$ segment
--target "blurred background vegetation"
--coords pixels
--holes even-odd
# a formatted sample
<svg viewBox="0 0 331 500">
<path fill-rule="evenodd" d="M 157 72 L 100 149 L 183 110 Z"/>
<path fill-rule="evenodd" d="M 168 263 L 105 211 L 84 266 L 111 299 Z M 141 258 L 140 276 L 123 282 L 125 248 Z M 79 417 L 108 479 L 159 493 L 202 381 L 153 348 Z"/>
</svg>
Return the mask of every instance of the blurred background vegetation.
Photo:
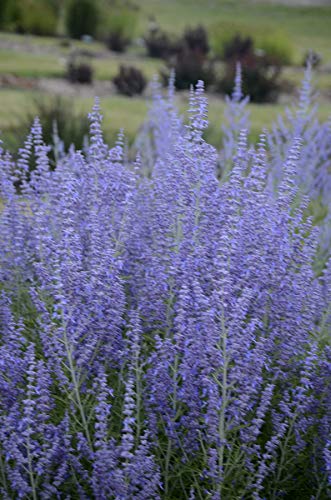
<svg viewBox="0 0 331 500">
<path fill-rule="evenodd" d="M 207 138 L 218 147 L 220 143 L 222 114 L 225 96 L 232 88 L 236 62 L 241 61 L 244 89 L 251 97 L 252 134 L 255 138 L 263 126 L 268 126 L 285 106 L 291 103 L 303 74 L 303 68 L 309 56 L 315 70 L 315 82 L 322 104 L 320 112 L 323 119 L 331 114 L 331 0 L 166 0 L 0 0 L 0 128 L 4 142 L 15 152 L 21 144 L 35 114 L 39 115 L 45 128 L 45 140 L 52 140 L 55 121 L 66 148 L 73 142 L 81 148 L 86 130 L 86 114 L 91 107 L 95 95 L 100 96 L 105 119 L 104 128 L 110 141 L 120 128 L 124 128 L 128 141 L 132 142 L 145 117 L 150 97 L 150 82 L 155 73 L 166 86 L 171 68 L 175 68 L 178 106 L 184 111 L 187 104 L 189 86 L 202 78 L 206 83 L 210 107 L 210 125 Z"/>
</svg>

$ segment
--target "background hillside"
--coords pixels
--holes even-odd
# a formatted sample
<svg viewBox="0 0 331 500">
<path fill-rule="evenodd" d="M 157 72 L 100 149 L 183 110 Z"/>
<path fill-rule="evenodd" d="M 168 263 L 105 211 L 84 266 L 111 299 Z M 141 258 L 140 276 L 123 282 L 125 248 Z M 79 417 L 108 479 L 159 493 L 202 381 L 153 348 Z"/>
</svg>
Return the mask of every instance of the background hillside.
<svg viewBox="0 0 331 500">
<path fill-rule="evenodd" d="M 68 16 L 74 1 L 56 0 L 24 0 L 19 3 L 7 0 L 1 4 L 0 19 L 0 127 L 4 137 L 12 149 L 17 148 L 34 113 L 41 113 L 36 102 L 42 101 L 45 114 L 54 116 L 54 110 L 45 111 L 45 107 L 59 107 L 52 103 L 53 96 L 70 99 L 71 113 L 82 117 L 90 109 L 95 95 L 100 95 L 105 118 L 105 131 L 112 138 L 123 125 L 129 143 L 144 120 L 150 97 L 150 82 L 154 75 L 168 74 L 170 66 L 174 64 L 174 58 L 149 57 L 145 39 L 154 28 L 167 35 L 170 42 L 179 43 L 187 28 L 203 27 L 208 37 L 209 51 L 202 64 L 213 64 L 213 81 L 208 90 L 210 114 L 209 140 L 217 145 L 220 141 L 222 113 L 229 84 L 224 85 L 224 77 L 231 81 L 231 72 L 224 58 L 224 45 L 235 36 L 253 39 L 255 51 L 265 52 L 274 65 L 275 57 L 281 55 L 280 73 L 277 77 L 277 97 L 250 103 L 254 134 L 258 134 L 262 124 L 271 123 L 291 100 L 303 75 L 303 61 L 310 49 L 320 58 L 315 70 L 315 82 L 323 103 L 321 110 L 322 118 L 327 117 L 331 112 L 331 1 L 324 1 L 214 0 L 144 0 L 126 3 L 106 0 L 91 3 L 100 9 L 97 26 L 86 30 L 85 36 L 73 36 L 68 27 Z M 113 81 L 121 65 L 131 66 L 141 71 L 142 85 L 142 93 L 136 89 L 129 98 Z M 91 81 L 85 84 L 73 82 L 72 74 L 68 76 L 68 67 L 72 61 L 89 67 L 92 76 Z M 178 102 L 182 110 L 186 107 L 188 93 L 185 89 L 178 92 Z M 120 32 L 127 40 L 122 51 L 117 51 L 116 42 Z M 80 12 L 85 16 L 82 5 L 89 2 L 85 0 L 80 5 Z"/>
</svg>

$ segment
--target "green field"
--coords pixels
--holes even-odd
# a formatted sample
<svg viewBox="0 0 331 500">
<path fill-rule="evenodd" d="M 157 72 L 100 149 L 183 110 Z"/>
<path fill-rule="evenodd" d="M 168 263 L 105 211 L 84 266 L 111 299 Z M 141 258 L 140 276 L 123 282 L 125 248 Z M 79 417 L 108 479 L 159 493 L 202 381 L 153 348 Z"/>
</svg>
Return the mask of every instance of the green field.
<svg viewBox="0 0 331 500">
<path fill-rule="evenodd" d="M 294 66 L 285 68 L 283 76 L 293 88 L 299 84 L 303 74 L 300 64 L 304 53 L 311 48 L 321 53 L 323 58 L 323 68 L 315 73 L 315 85 L 321 93 L 321 119 L 331 114 L 331 7 L 293 7 L 249 0 L 154 0 L 140 0 L 139 5 L 139 21 L 136 36 L 141 38 L 146 31 L 150 17 L 154 16 L 162 28 L 177 35 L 187 26 L 194 26 L 200 23 L 211 29 L 220 23 L 244 25 L 254 30 L 280 29 L 291 42 L 294 50 Z M 114 77 L 120 64 L 131 64 L 141 69 L 149 80 L 165 65 L 162 61 L 146 57 L 143 49 L 137 42 L 124 54 L 111 53 L 100 43 L 94 42 L 87 45 L 82 42 L 72 42 L 70 47 L 65 47 L 58 38 L 26 36 L 4 33 L 0 33 L 0 75 L 11 76 L 30 80 L 31 88 L 18 85 L 14 88 L 4 84 L 0 89 L 0 128 L 4 136 L 13 135 L 21 116 L 32 107 L 35 99 L 40 94 L 33 82 L 40 78 L 55 79 L 52 88 L 56 87 L 56 81 L 64 78 L 68 56 L 73 49 L 83 49 L 91 54 L 90 60 L 93 67 L 96 80 L 107 82 Z M 105 119 L 105 131 L 112 137 L 119 128 L 124 128 L 130 142 L 142 123 L 148 108 L 149 97 L 127 98 L 112 92 L 101 100 Z M 249 105 L 252 122 L 252 135 L 257 136 L 262 127 L 268 127 L 286 105 L 282 100 L 282 104 L 268 105 Z M 208 139 L 219 145 L 224 101 L 221 96 L 209 95 L 211 124 Z M 94 87 L 80 90 L 77 85 L 77 93 L 69 96 L 75 101 L 76 107 L 84 112 L 88 112 L 93 103 Z M 178 95 L 180 111 L 185 111 L 187 100 L 187 91 Z"/>
<path fill-rule="evenodd" d="M 140 128 L 150 105 L 150 99 L 142 97 L 127 98 L 119 95 L 100 98 L 104 120 L 104 130 L 108 139 L 113 140 L 122 127 L 129 143 L 133 142 L 136 134 Z M 25 91 L 8 89 L 1 92 L 2 105 L 0 109 L 0 130 L 3 134 L 4 142 L 7 138 L 12 141 L 15 134 L 15 128 L 20 122 L 22 109 L 33 109 L 33 101 L 42 94 L 34 91 Z M 250 114 L 252 140 L 256 140 L 263 128 L 270 127 L 287 105 L 279 104 L 275 105 L 271 104 L 260 105 L 251 103 L 247 106 Z M 209 95 L 209 118 L 210 124 L 207 134 L 207 140 L 217 146 L 221 144 L 223 117 L 225 102 L 216 95 Z M 93 98 L 85 98 L 77 97 L 75 101 L 76 109 L 86 114 L 90 111 L 93 105 Z M 188 95 L 185 91 L 177 95 L 178 108 L 185 117 L 188 106 Z M 321 120 L 326 120 L 331 114 L 331 103 L 321 106 L 319 110 L 319 116 Z"/>
<path fill-rule="evenodd" d="M 185 26 L 201 23 L 209 27 L 218 22 L 238 22 L 246 24 L 253 28 L 262 26 L 266 30 L 270 27 L 283 30 L 290 38 L 294 46 L 297 56 L 301 57 L 307 48 L 311 48 L 320 51 L 327 61 L 331 61 L 331 6 L 315 6 L 312 0 L 312 6 L 302 7 L 282 5 L 260 1 L 244 0 L 166 0 L 142 0 L 140 3 L 142 12 L 147 15 L 141 16 L 140 30 L 144 29 L 146 25 L 146 17 L 154 15 L 161 26 L 176 33 L 180 32 Z"/>
<path fill-rule="evenodd" d="M 1 74 L 10 74 L 22 77 L 38 78 L 42 77 L 51 78 L 61 78 L 65 75 L 66 67 L 66 54 L 46 54 L 32 53 L 14 50 L 0 50 L 0 70 Z M 107 55 L 107 58 L 92 59 L 91 63 L 94 69 L 96 80 L 111 80 L 117 72 L 119 64 L 133 64 L 144 72 L 147 78 L 151 79 L 156 72 L 163 66 L 162 62 L 154 59 L 137 57 L 133 54 L 128 53 L 120 56 L 113 54 Z"/>
</svg>

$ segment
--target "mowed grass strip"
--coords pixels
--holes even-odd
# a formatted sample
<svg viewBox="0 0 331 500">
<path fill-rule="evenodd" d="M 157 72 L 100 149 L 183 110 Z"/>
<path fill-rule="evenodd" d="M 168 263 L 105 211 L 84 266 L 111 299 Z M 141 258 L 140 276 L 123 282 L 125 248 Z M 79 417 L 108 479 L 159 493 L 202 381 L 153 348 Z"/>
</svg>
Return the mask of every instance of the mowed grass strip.
<svg viewBox="0 0 331 500">
<path fill-rule="evenodd" d="M 124 133 L 131 144 L 147 114 L 151 101 L 149 97 L 136 97 L 128 98 L 116 94 L 111 96 L 101 98 L 101 106 L 104 119 L 104 130 L 108 140 L 113 140 L 121 128 L 124 128 Z M 0 89 L 0 130 L 3 134 L 4 142 L 9 135 L 15 134 L 15 127 L 19 126 L 22 116 L 33 109 L 33 104 L 38 96 L 45 95 L 37 91 L 5 89 Z M 255 141 L 265 127 L 270 128 L 280 114 L 284 112 L 286 104 L 266 104 L 262 105 L 249 103 L 248 107 L 251 121 L 251 139 Z M 223 99 L 213 94 L 207 94 L 209 102 L 209 128 L 205 138 L 217 147 L 221 146 L 222 128 L 224 121 L 224 113 L 225 103 Z M 93 105 L 93 98 L 75 97 L 74 102 L 76 110 L 86 114 L 90 111 Z M 181 113 L 185 114 L 188 108 L 188 92 L 182 92 L 177 95 L 177 103 Z M 325 100 L 319 109 L 319 119 L 326 120 L 331 114 L 331 101 Z"/>
<path fill-rule="evenodd" d="M 42 53 L 32 53 L 14 50 L 0 49 L 0 74 L 5 75 L 13 75 L 21 77 L 34 78 L 65 78 L 68 59 L 68 54 L 61 55 Z M 164 67 L 164 63 L 159 60 L 147 58 L 143 58 L 130 53 L 119 56 L 109 53 L 106 57 L 96 58 L 85 58 L 91 65 L 94 70 L 94 78 L 98 80 L 110 80 L 117 74 L 120 64 L 133 65 L 142 70 L 146 77 L 150 79 Z"/>
<path fill-rule="evenodd" d="M 30 53 L 22 51 L 11 50 L 5 49 L 7 50 L 0 50 L 0 74 L 4 75 L 8 74 L 23 77 L 35 78 L 46 77 L 62 77 L 65 69 L 65 60 L 58 56 L 51 54 Z"/>
<path fill-rule="evenodd" d="M 122 127 L 128 140 L 131 143 L 145 118 L 149 104 L 149 99 L 144 97 L 127 98 L 119 95 L 113 95 L 101 99 L 102 113 L 104 117 L 104 130 L 107 138 L 112 139 L 116 136 Z M 7 138 L 13 143 L 15 131 L 20 124 L 24 116 L 34 110 L 34 102 L 40 97 L 44 98 L 47 94 L 32 90 L 10 89 L 0 89 L 0 136 L 6 145 Z M 76 110 L 86 115 L 91 111 L 94 99 L 92 98 L 74 97 L 74 105 Z"/>
</svg>

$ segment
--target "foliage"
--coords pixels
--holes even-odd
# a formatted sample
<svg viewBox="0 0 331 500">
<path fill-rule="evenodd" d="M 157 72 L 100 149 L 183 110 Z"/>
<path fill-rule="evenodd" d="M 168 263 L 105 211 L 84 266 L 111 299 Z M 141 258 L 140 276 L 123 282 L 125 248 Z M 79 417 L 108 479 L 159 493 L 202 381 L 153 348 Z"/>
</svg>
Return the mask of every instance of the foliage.
<svg viewBox="0 0 331 500">
<path fill-rule="evenodd" d="M 235 38 L 243 40 L 251 40 L 257 50 L 263 51 L 266 56 L 277 59 L 281 64 L 290 64 L 293 59 L 293 49 L 290 40 L 286 34 L 278 29 L 264 25 L 260 29 L 259 26 L 254 26 L 254 29 L 242 23 L 234 21 L 229 23 L 223 22 L 211 27 L 210 32 L 211 44 L 214 54 L 221 59 L 225 59 L 225 53 L 226 49 L 232 42 Z"/>
<path fill-rule="evenodd" d="M 207 88 L 213 81 L 214 83 L 215 75 L 212 62 L 205 59 L 205 57 L 198 52 L 193 51 L 184 45 L 176 53 L 169 61 L 168 65 L 175 74 L 175 87 L 180 90 L 185 89 L 189 89 L 191 85 L 196 85 L 199 80 L 203 80 Z M 164 84 L 169 80 L 169 73 L 163 71 L 162 73 Z"/>
<path fill-rule="evenodd" d="M 106 17 L 102 29 L 105 34 L 104 38 L 109 49 L 118 52 L 124 52 L 133 39 L 137 22 L 137 13 L 133 8 L 123 7 L 116 8 L 110 9 L 110 13 Z"/>
<path fill-rule="evenodd" d="M 46 0 L 23 0 L 19 2 L 8 0 L 4 4 L 4 20 L 3 18 L 4 27 L 11 29 L 19 33 L 24 33 L 45 36 L 50 36 L 56 34 L 58 20 L 56 7 L 53 2 L 50 2 Z"/>
<path fill-rule="evenodd" d="M 72 83 L 91 84 L 93 79 L 93 68 L 91 64 L 86 60 L 74 56 L 69 59 L 67 67 L 67 79 Z"/>
<path fill-rule="evenodd" d="M 239 62 L 237 63 L 234 81 L 234 88 L 225 97 L 226 105 L 224 115 L 224 122 L 222 126 L 223 137 L 222 144 L 222 148 L 220 156 L 220 167 L 217 175 L 223 179 L 227 177 L 232 167 L 233 157 L 235 157 L 237 145 L 241 131 L 250 129 L 249 114 L 247 109 L 247 105 L 249 101 L 249 96 L 244 94 L 243 90 L 242 73 L 242 68 Z"/>
<path fill-rule="evenodd" d="M 321 65 L 322 59 L 321 55 L 317 52 L 312 50 L 310 50 L 306 52 L 303 59 L 303 66 L 305 67 L 309 64 L 310 64 L 312 68 L 317 68 Z"/>
<path fill-rule="evenodd" d="M 104 144 L 98 100 L 90 115 L 90 140 L 83 152 L 72 149 L 58 158 L 55 169 L 51 168 L 40 122 L 37 118 L 16 160 L 0 149 L 0 198 L 3 203 L 0 215 L 0 360 L 0 487 L 3 498 L 119 498 L 143 500 L 263 498 L 329 498 L 331 482 L 331 354 L 329 333 L 331 324 L 331 260 L 325 259 L 317 277 L 314 270 L 319 236 L 307 214 L 308 193 L 330 205 L 330 168 L 330 128 L 325 124 L 316 125 L 310 99 L 309 71 L 288 123 L 278 126 L 270 137 L 263 134 L 258 144 L 248 144 L 245 114 L 246 102 L 241 89 L 240 70 L 237 66 L 235 89 L 227 101 L 229 125 L 224 148 L 232 163 L 220 182 L 216 175 L 220 156 L 202 137 L 209 123 L 202 81 L 190 95 L 188 124 L 184 125 L 176 110 L 172 79 L 166 97 L 154 81 L 150 132 L 152 143 L 148 176 L 144 176 L 144 151 L 133 163 L 126 157 L 122 134 L 113 148 Z M 33 156 L 35 169 L 28 170 Z M 310 142 L 315 141 L 312 158 Z M 274 168 L 279 175 L 273 183 Z"/>
<path fill-rule="evenodd" d="M 207 56 L 209 49 L 207 33 L 201 25 L 194 28 L 187 28 L 184 32 L 183 36 L 177 41 L 173 55 L 168 58 L 168 66 L 175 75 L 175 87 L 178 89 L 187 89 L 192 85 L 196 85 L 199 80 L 203 80 L 207 88 L 213 82 L 215 77 L 214 67 L 212 61 L 208 60 Z M 164 83 L 168 82 L 169 76 L 169 72 L 161 72 Z"/>
<path fill-rule="evenodd" d="M 235 35 L 234 37 L 227 41 L 224 45 L 224 60 L 232 62 L 235 61 L 240 62 L 244 60 L 252 54 L 254 48 L 254 43 L 251 37 L 243 37 L 239 35 Z"/>
<path fill-rule="evenodd" d="M 281 72 L 281 62 L 276 58 L 262 54 L 255 50 L 252 39 L 248 37 L 243 39 L 236 35 L 225 47 L 224 56 L 226 60 L 225 75 L 219 82 L 219 90 L 229 94 L 231 90 L 235 75 L 236 65 L 239 62 L 242 68 L 242 72 L 243 86 L 245 94 L 249 95 L 252 102 L 276 102 L 281 88 L 279 80 Z"/>
<path fill-rule="evenodd" d="M 265 55 L 269 58 L 277 60 L 280 64 L 285 65 L 290 65 L 293 60 L 293 48 L 286 34 L 272 29 L 271 33 L 256 34 L 255 44 L 257 49 L 263 51 Z"/>
<path fill-rule="evenodd" d="M 145 78 L 141 70 L 133 66 L 129 66 L 121 65 L 118 74 L 113 78 L 113 82 L 115 85 L 119 93 L 126 95 L 130 97 L 136 95 L 142 94 L 145 88 L 147 83 Z"/>
<path fill-rule="evenodd" d="M 88 35 L 95 37 L 97 33 L 99 18 L 99 10 L 98 3 L 93 0 L 70 0 L 67 10 L 66 19 L 67 33 L 73 38 L 80 39 L 84 35 Z"/>
<path fill-rule="evenodd" d="M 2 0 L 1 4 L 0 13 L 0 28 L 5 30 L 8 26 L 9 21 L 10 23 L 11 12 L 10 12 L 12 5 L 12 0 Z"/>
<path fill-rule="evenodd" d="M 147 50 L 148 57 L 167 59 L 177 51 L 177 44 L 176 40 L 173 40 L 173 37 L 159 28 L 160 27 L 156 26 L 151 29 L 147 33 L 144 38 L 144 42 Z"/>
<path fill-rule="evenodd" d="M 72 144 L 78 149 L 82 149 L 89 132 L 89 123 L 87 117 L 77 112 L 73 104 L 72 100 L 59 96 L 50 97 L 46 96 L 42 97 L 40 96 L 34 100 L 31 110 L 24 115 L 16 127 L 16 139 L 15 144 L 11 144 L 11 149 L 16 152 L 22 145 L 33 123 L 35 116 L 38 116 L 43 128 L 43 138 L 51 148 L 49 155 L 53 163 L 58 155 L 63 155 L 69 148 Z M 32 160 L 29 167 L 34 168 Z"/>
<path fill-rule="evenodd" d="M 206 86 L 213 82 L 214 78 L 213 62 L 207 60 L 207 55 L 209 51 L 208 37 L 206 31 L 203 26 L 198 26 L 194 28 L 186 28 L 182 36 L 178 39 L 171 36 L 162 30 L 155 24 L 145 38 L 145 43 L 148 53 L 152 57 L 159 57 L 164 58 L 167 62 L 168 68 L 175 72 L 175 85 L 177 89 L 185 89 L 196 84 L 199 80 L 203 80 Z M 161 75 L 165 84 L 169 78 L 169 72 L 161 71 Z"/>
<path fill-rule="evenodd" d="M 286 118 L 279 117 L 268 136 L 269 146 L 272 153 L 272 166 L 270 176 L 273 186 L 278 186 L 283 174 L 282 161 L 287 154 L 294 137 L 301 137 L 302 145 L 297 178 L 297 182 L 313 203 L 317 203 L 320 207 L 317 213 L 312 214 L 315 218 L 319 212 L 326 210 L 327 214 L 324 218 L 320 236 L 322 242 L 321 251 L 325 258 L 331 247 L 331 178 L 330 174 L 331 170 L 331 128 L 330 119 L 324 123 L 319 122 L 316 114 L 317 100 L 312 84 L 313 77 L 311 63 L 305 69 L 305 75 L 300 88 L 297 105 L 286 109 Z"/>
<path fill-rule="evenodd" d="M 186 51 L 190 56 L 194 54 L 195 58 L 205 59 L 209 51 L 208 36 L 204 26 L 198 26 L 195 28 L 186 28 L 181 38 L 177 39 L 172 35 L 164 31 L 155 23 L 153 23 L 144 39 L 147 52 L 150 57 L 157 57 L 168 60 L 168 59 L 177 54 Z"/>
<path fill-rule="evenodd" d="M 209 47 L 208 36 L 207 32 L 203 26 L 201 25 L 194 28 L 186 28 L 183 37 L 183 41 L 187 46 L 190 51 L 206 56 L 209 51 Z"/>
<path fill-rule="evenodd" d="M 279 79 L 281 68 L 276 64 L 275 64 L 267 58 L 258 56 L 248 65 L 244 65 L 242 70 L 243 78 L 243 87 L 246 94 L 250 96 L 251 102 L 261 103 L 270 102 L 276 102 L 281 90 L 281 86 Z M 226 75 L 220 83 L 220 87 L 223 92 L 229 93 L 231 88 L 231 81 L 233 81 L 235 70 L 233 64 L 228 66 Z"/>
</svg>

